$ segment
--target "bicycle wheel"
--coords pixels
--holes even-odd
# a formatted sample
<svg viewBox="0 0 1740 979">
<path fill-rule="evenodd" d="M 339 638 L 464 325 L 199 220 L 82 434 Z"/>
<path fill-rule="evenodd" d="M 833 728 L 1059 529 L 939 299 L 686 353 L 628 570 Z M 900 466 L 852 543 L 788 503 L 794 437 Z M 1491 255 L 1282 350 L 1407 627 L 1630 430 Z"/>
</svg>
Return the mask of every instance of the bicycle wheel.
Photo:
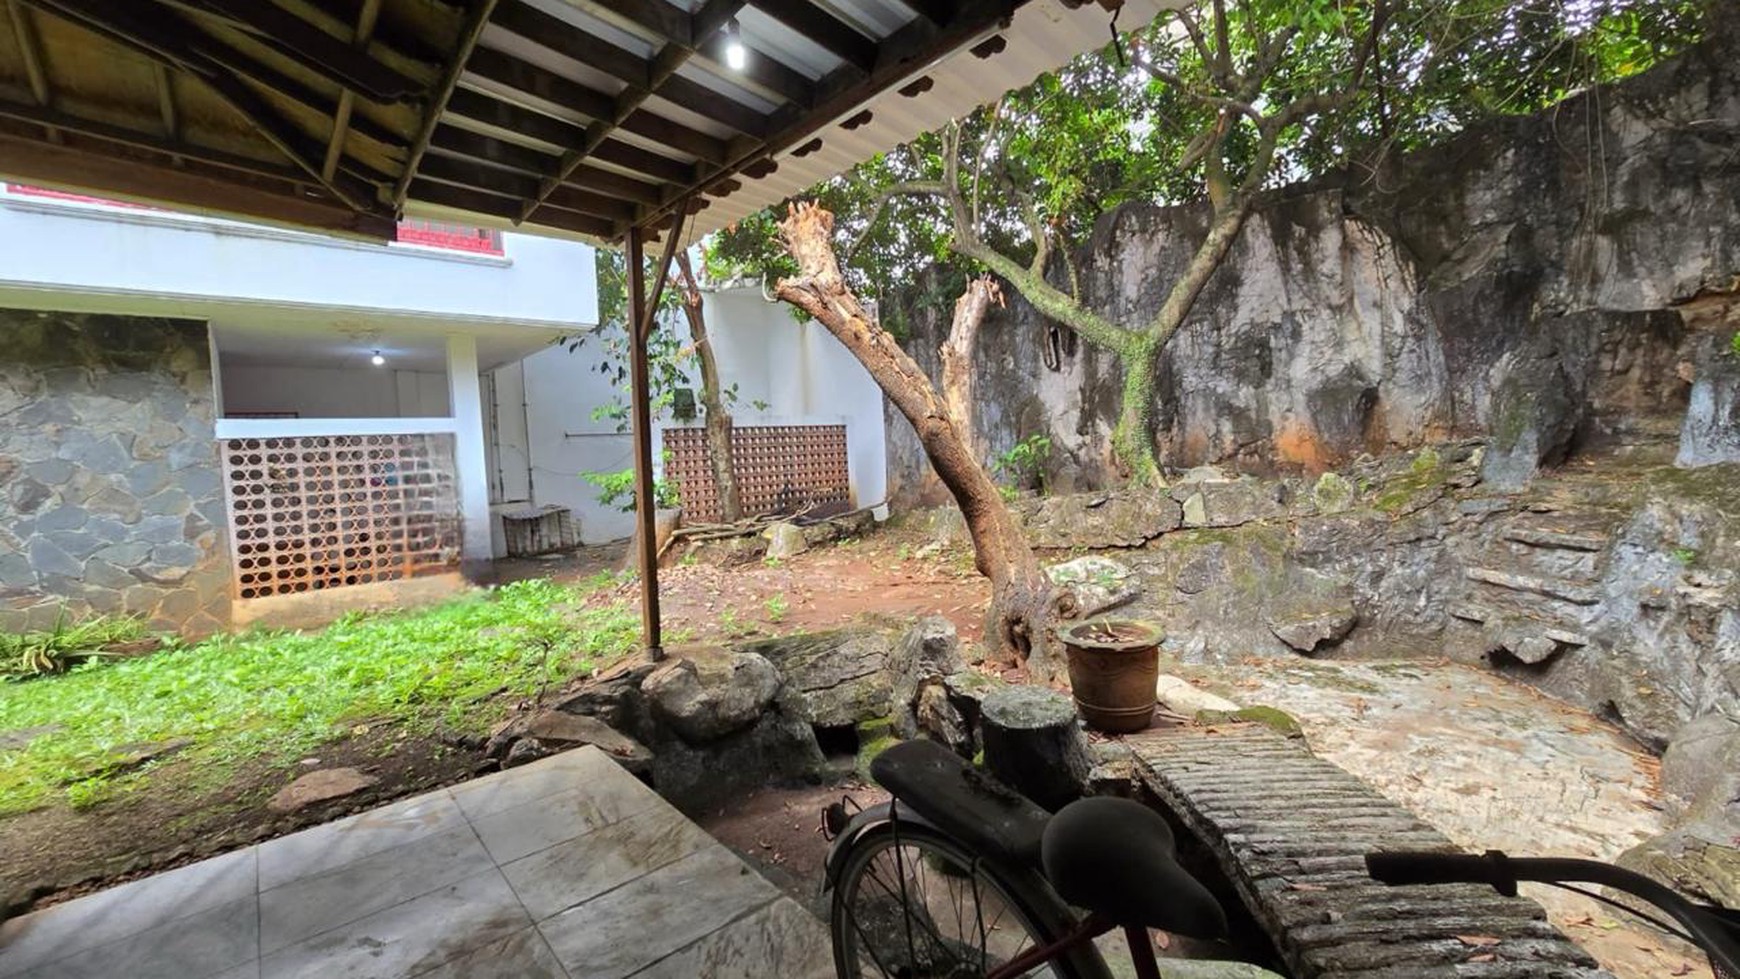
<svg viewBox="0 0 1740 979">
<path fill-rule="evenodd" d="M 837 880 L 829 919 L 837 972 L 842 979 L 977 979 L 1027 950 L 1049 944 L 1067 934 L 1075 919 L 1038 879 L 1022 881 L 1017 873 L 995 871 L 955 841 L 927 827 L 906 823 L 871 828 L 855 841 Z M 1090 944 L 1022 975 L 1036 979 L 1097 979 L 1107 973 Z"/>
</svg>

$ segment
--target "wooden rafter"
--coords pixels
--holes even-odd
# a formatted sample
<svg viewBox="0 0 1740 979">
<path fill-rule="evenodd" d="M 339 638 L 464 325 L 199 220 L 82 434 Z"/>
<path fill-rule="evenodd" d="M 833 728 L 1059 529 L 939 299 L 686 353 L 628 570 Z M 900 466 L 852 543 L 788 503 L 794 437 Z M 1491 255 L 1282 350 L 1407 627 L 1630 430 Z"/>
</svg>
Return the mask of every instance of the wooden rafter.
<svg viewBox="0 0 1740 979">
<path fill-rule="evenodd" d="M 453 114 L 507 133 L 517 134 L 557 147 L 574 145 L 586 131 L 580 126 L 470 90 L 459 90 L 452 97 L 448 106 Z M 593 155 L 596 159 L 665 183 L 685 182 L 693 177 L 695 167 L 617 140 L 607 139 L 597 147 Z"/>
<path fill-rule="evenodd" d="M 239 178 L 224 171 L 211 172 L 191 159 L 181 168 L 93 151 L 85 147 L 59 146 L 0 133 L 0 169 L 15 178 L 55 186 L 98 189 L 122 197 L 179 201 L 191 206 L 306 228 L 315 228 L 377 240 L 391 238 L 393 222 L 382 215 L 358 212 L 327 199 L 313 199 L 300 192 L 298 183 L 268 183 L 250 175 Z M 285 171 L 292 177 L 301 176 L 293 171 Z"/>
<path fill-rule="evenodd" d="M 243 27 L 257 40 L 307 69 L 344 88 L 380 103 L 402 101 L 422 93 L 422 84 L 369 56 L 366 46 L 359 48 L 342 40 L 272 3 L 258 0 L 183 0 Z"/>
<path fill-rule="evenodd" d="M 40 42 L 29 10 L 18 0 L 5 0 L 11 25 L 15 35 L 32 94 L 38 105 L 46 109 L 53 108 L 52 95 L 43 62 Z M 60 143 L 62 138 L 58 129 L 51 127 L 46 130 L 50 142 Z"/>
<path fill-rule="evenodd" d="M 392 191 L 391 202 L 396 211 L 402 209 L 417 169 L 450 102 L 466 64 L 476 47 L 498 0 L 475 0 L 467 15 L 456 48 L 435 92 L 425 109 L 423 122 L 412 146 L 399 182 Z"/>
<path fill-rule="evenodd" d="M 923 17 L 915 18 L 876 45 L 873 67 L 866 76 L 847 66 L 828 75 L 819 87 L 817 104 L 805 112 L 790 106 L 779 114 L 779 123 L 767 139 L 733 141 L 733 157 L 722 166 L 698 165 L 696 177 L 661 204 L 642 208 L 634 224 L 645 229 L 659 222 L 682 202 L 691 201 L 720 178 L 759 158 L 765 158 L 810 139 L 831 120 L 846 115 L 941 55 L 1006 25 L 1014 5 L 1010 0 L 962 0 L 953 18 L 942 24 Z"/>
<path fill-rule="evenodd" d="M 754 0 L 756 8 L 820 45 L 860 72 L 867 75 L 875 65 L 878 57 L 878 45 L 876 41 L 808 0 Z"/>
<path fill-rule="evenodd" d="M 566 152 L 556 173 L 545 178 L 537 195 L 526 202 L 518 219 L 523 221 L 532 215 L 550 194 L 620 126 L 631 128 L 627 123 L 641 116 L 658 117 L 637 111 L 638 107 L 672 77 L 693 52 L 692 39 L 717 33 L 743 6 L 743 0 L 710 0 L 687 18 L 684 31 L 689 43 L 668 43 L 653 57 L 646 87 L 628 87 L 617 97 L 612 114 L 588 126 L 583 141 Z M 720 165 L 729 154 L 729 147 L 720 143 L 720 152 L 700 157 L 704 162 Z M 651 135 L 640 129 L 632 129 L 644 135 Z"/>
<path fill-rule="evenodd" d="M 185 47 L 182 42 L 185 34 L 158 20 L 140 17 L 138 9 L 90 0 L 26 0 L 34 6 L 62 16 L 139 53 L 149 59 L 194 74 L 268 141 L 336 198 L 359 213 L 370 212 L 368 187 L 347 175 L 336 175 L 330 180 L 321 177 L 319 146 L 279 118 L 261 97 L 241 81 Z"/>
<path fill-rule="evenodd" d="M 183 158 L 215 167 L 268 178 L 293 182 L 305 181 L 306 177 L 298 170 L 214 149 L 196 148 L 150 133 L 81 118 L 62 111 L 0 100 L 0 117 L 56 129 L 61 131 L 164 155 L 171 158 Z"/>
<path fill-rule="evenodd" d="M 351 89 L 343 88 L 333 120 L 332 132 L 321 171 L 324 179 L 331 179 L 336 172 L 343 152 L 354 105 L 354 96 Z M 366 54 L 369 43 L 377 24 L 382 0 L 364 0 L 356 22 L 353 38 L 353 45 Z"/>
<path fill-rule="evenodd" d="M 720 122 L 746 135 L 764 136 L 768 118 L 757 110 L 679 75 L 670 75 L 661 86 L 652 86 L 653 62 L 529 5 L 522 0 L 503 0 L 492 21 L 495 26 L 619 79 L 632 88 L 644 89 Z"/>
</svg>

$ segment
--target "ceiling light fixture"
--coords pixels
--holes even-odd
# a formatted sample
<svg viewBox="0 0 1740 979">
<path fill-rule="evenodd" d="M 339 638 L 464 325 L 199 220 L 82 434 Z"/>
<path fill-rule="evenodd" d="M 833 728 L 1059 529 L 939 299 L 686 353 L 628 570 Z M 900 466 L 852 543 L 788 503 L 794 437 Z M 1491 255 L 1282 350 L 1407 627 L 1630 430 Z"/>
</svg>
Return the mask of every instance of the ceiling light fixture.
<svg viewBox="0 0 1740 979">
<path fill-rule="evenodd" d="M 729 20 L 724 30 L 726 44 L 725 49 L 725 58 L 727 66 L 732 70 L 740 71 L 745 68 L 747 61 L 747 50 L 742 43 L 740 29 L 735 18 Z"/>
<path fill-rule="evenodd" d="M 371 363 L 378 368 L 385 365 L 386 361 L 382 354 L 377 349 L 371 358 Z"/>
</svg>

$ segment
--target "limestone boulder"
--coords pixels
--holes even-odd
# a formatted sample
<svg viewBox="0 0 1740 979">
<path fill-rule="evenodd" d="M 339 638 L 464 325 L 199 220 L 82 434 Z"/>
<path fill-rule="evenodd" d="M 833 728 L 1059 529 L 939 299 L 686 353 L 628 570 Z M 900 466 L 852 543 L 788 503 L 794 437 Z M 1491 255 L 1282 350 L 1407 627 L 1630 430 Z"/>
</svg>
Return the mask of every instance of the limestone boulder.
<svg viewBox="0 0 1740 979">
<path fill-rule="evenodd" d="M 640 688 L 655 719 L 692 744 L 703 744 L 754 725 L 772 702 L 781 685 L 780 675 L 766 659 L 753 653 L 697 650 L 691 655 L 671 661 L 649 675 Z"/>
<path fill-rule="evenodd" d="M 827 765 L 809 724 L 802 716 L 795 696 L 785 691 L 766 706 L 748 726 L 700 745 L 668 733 L 654 743 L 653 784 L 659 794 L 687 813 L 693 814 L 735 799 L 771 783 L 819 780 Z"/>
<path fill-rule="evenodd" d="M 790 522 L 779 522 L 767 527 L 761 534 L 767 541 L 766 557 L 775 560 L 786 560 L 808 551 L 809 544 L 803 529 Z"/>
<path fill-rule="evenodd" d="M 1140 597 L 1142 590 L 1131 568 L 1113 559 L 1095 555 L 1089 555 L 1046 568 L 1046 574 L 1054 584 L 1070 593 L 1079 618 L 1089 618 L 1126 605 Z"/>
<path fill-rule="evenodd" d="M 738 650 L 765 659 L 793 690 L 799 713 L 812 724 L 827 727 L 846 726 L 889 715 L 894 704 L 890 660 L 901 637 L 893 627 L 876 624 L 757 640 L 736 646 Z"/>
<path fill-rule="evenodd" d="M 1725 809 L 1740 798 L 1740 721 L 1718 713 L 1709 713 L 1688 723 L 1675 732 L 1661 760 L 1661 785 L 1680 812 L 1693 820 L 1721 818 Z"/>
<path fill-rule="evenodd" d="M 1173 488 L 1170 496 L 1180 504 L 1182 526 L 1189 528 L 1220 528 L 1235 527 L 1261 520 L 1283 519 L 1288 515 L 1288 502 L 1281 491 L 1284 484 L 1249 479 L 1182 484 Z"/>
<path fill-rule="evenodd" d="M 512 719 L 496 731 L 484 748 L 489 757 L 505 760 L 521 741 L 534 740 L 553 751 L 565 750 L 584 745 L 596 746 L 611 756 L 626 769 L 636 774 L 650 773 L 652 753 L 635 739 L 619 732 L 596 717 L 568 713 L 560 710 L 543 710 Z"/>
<path fill-rule="evenodd" d="M 1178 504 L 1162 493 L 1136 490 L 1025 498 L 1015 504 L 1016 512 L 1032 545 L 1041 549 L 1097 549 L 1137 547 L 1178 527 L 1181 519 Z"/>
<path fill-rule="evenodd" d="M 1287 576 L 1285 588 L 1270 598 L 1266 612 L 1266 621 L 1271 632 L 1286 645 L 1299 652 L 1308 654 L 1318 651 L 1320 647 L 1337 643 L 1347 636 L 1359 621 L 1351 586 L 1346 582 L 1324 573 L 1308 569 L 1295 569 Z"/>
</svg>

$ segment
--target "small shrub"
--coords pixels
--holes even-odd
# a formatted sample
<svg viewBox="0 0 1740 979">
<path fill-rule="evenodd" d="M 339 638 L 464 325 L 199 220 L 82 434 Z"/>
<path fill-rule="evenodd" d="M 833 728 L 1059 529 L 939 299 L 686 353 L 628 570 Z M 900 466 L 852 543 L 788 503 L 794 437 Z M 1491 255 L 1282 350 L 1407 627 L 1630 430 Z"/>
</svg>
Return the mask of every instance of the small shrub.
<svg viewBox="0 0 1740 979">
<path fill-rule="evenodd" d="M 899 561 L 909 561 L 912 557 L 912 550 L 910 544 L 906 543 L 901 543 L 897 549 L 896 555 Z"/>
<path fill-rule="evenodd" d="M 781 567 L 782 563 L 781 559 L 773 555 L 766 555 L 763 559 L 764 566 L 770 569 L 776 569 Z"/>
<path fill-rule="evenodd" d="M 1697 554 L 1697 550 L 1686 547 L 1680 547 L 1672 550 L 1670 553 L 1674 560 L 1683 565 L 1689 566 L 1696 560 Z"/>
<path fill-rule="evenodd" d="M 62 673 L 81 663 L 126 654 L 113 652 L 112 647 L 138 642 L 149 637 L 142 621 L 128 617 L 101 615 L 76 625 L 70 625 L 67 613 L 63 607 L 53 629 L 19 634 L 0 634 L 0 675 L 23 678 Z"/>
<path fill-rule="evenodd" d="M 1730 351 L 1735 357 L 1740 357 L 1740 331 L 1737 331 L 1730 340 Z"/>
<path fill-rule="evenodd" d="M 596 498 L 601 505 L 613 507 L 622 512 L 633 512 L 635 508 L 635 476 L 633 468 L 612 472 L 581 472 L 582 478 L 597 487 L 599 492 Z M 681 503 L 675 486 L 663 478 L 654 478 L 653 489 L 655 507 L 662 509 L 676 508 Z"/>
<path fill-rule="evenodd" d="M 776 594 L 767 598 L 764 603 L 767 614 L 767 619 L 770 623 L 777 624 L 785 618 L 789 608 L 789 602 L 783 594 Z"/>
<path fill-rule="evenodd" d="M 993 461 L 995 471 L 1021 487 L 1044 490 L 1044 470 L 1050 456 L 1052 444 L 1048 436 L 1043 434 L 1034 434 L 1018 442 L 1009 449 L 996 455 Z"/>
</svg>

